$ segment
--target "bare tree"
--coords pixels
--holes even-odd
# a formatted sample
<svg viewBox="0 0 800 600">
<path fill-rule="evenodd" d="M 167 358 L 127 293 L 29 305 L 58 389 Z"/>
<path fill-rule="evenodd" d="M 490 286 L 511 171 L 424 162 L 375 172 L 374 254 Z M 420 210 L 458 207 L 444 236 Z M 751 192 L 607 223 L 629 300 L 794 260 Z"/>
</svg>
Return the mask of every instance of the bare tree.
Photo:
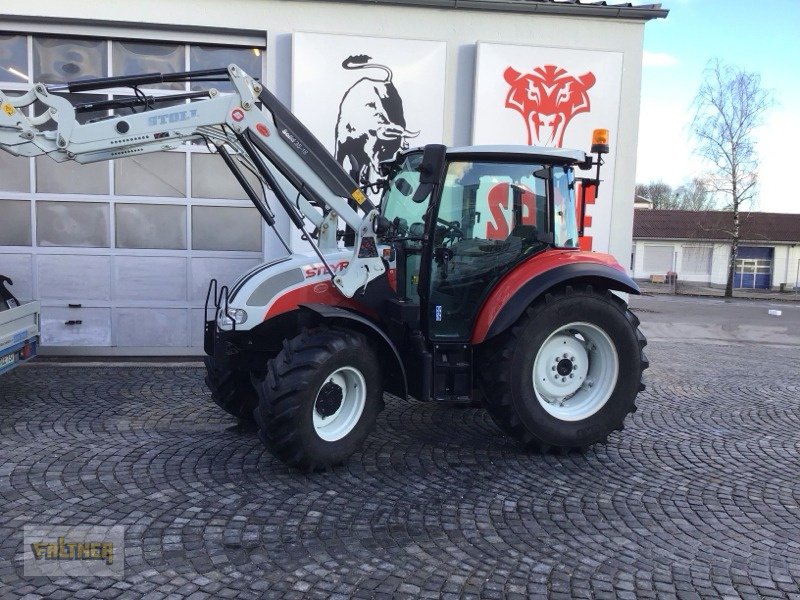
<svg viewBox="0 0 800 600">
<path fill-rule="evenodd" d="M 643 183 L 636 184 L 635 191 L 636 196 L 640 197 L 653 203 L 653 209 L 666 209 L 675 208 L 674 203 L 674 193 L 671 186 L 661 181 L 652 181 L 644 185 Z"/>
<path fill-rule="evenodd" d="M 716 203 L 714 196 L 711 192 L 710 185 L 706 178 L 700 177 L 696 177 L 677 188 L 675 193 L 677 201 L 677 208 L 682 210 L 697 211 L 701 211 L 714 210 Z"/>
<path fill-rule="evenodd" d="M 705 177 L 697 177 L 675 189 L 671 186 L 661 181 L 652 181 L 646 184 L 640 183 L 636 185 L 635 192 L 636 196 L 651 201 L 655 210 L 683 210 L 700 211 L 714 209 L 715 201 L 708 182 Z"/>
<path fill-rule="evenodd" d="M 723 63 L 718 59 L 713 59 L 707 65 L 704 79 L 694 100 L 694 116 L 691 127 L 693 133 L 697 140 L 696 152 L 712 164 L 713 170 L 710 181 L 712 191 L 723 195 L 733 213 L 732 234 L 732 247 L 728 269 L 725 297 L 732 297 L 736 254 L 738 250 L 740 228 L 739 211 L 743 204 L 752 203 L 756 192 L 758 160 L 753 132 L 762 124 L 765 113 L 772 104 L 771 94 L 761 86 L 760 74 L 748 72 Z"/>
</svg>

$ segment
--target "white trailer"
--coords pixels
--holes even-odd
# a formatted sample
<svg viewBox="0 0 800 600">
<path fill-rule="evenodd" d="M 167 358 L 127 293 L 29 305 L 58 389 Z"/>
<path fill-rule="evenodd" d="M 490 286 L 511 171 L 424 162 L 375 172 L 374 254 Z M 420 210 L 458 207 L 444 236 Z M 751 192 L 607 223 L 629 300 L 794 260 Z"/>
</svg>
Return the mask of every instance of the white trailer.
<svg viewBox="0 0 800 600">
<path fill-rule="evenodd" d="M 0 375 L 33 358 L 37 353 L 39 344 L 40 328 L 40 302 L 32 301 L 0 312 Z"/>
</svg>

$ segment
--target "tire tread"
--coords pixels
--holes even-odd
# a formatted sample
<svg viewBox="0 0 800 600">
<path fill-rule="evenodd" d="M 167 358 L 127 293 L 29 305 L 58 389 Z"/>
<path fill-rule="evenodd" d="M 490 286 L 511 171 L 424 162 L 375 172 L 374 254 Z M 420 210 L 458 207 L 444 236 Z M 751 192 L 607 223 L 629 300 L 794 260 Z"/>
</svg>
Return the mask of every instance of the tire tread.
<svg viewBox="0 0 800 600">
<path fill-rule="evenodd" d="M 580 294 L 605 300 L 620 310 L 635 332 L 640 354 L 639 392 L 646 388 L 642 379 L 643 371 L 650 366 L 644 352 L 647 340 L 639 329 L 640 321 L 631 311 L 623 300 L 606 289 L 600 294 L 589 285 L 576 289 L 569 285 L 548 293 L 528 308 L 518 322 L 506 332 L 489 341 L 482 354 L 481 362 L 485 365 L 510 365 L 514 351 L 523 341 L 522 334 L 529 322 L 535 318 L 539 309 L 545 306 L 549 306 L 561 299 Z M 479 371 L 478 381 L 482 388 L 485 407 L 493 420 L 504 433 L 518 441 L 525 449 L 545 453 L 552 451 L 566 452 L 573 451 L 584 452 L 590 445 L 559 446 L 555 447 L 545 442 L 529 431 L 516 411 L 511 397 L 510 368 L 502 369 L 484 368 Z M 631 414 L 637 410 L 633 397 L 624 415 Z M 604 435 L 596 442 L 606 445 L 608 436 Z M 622 431 L 624 427 L 624 419 L 613 430 Z"/>
<path fill-rule="evenodd" d="M 302 404 L 298 401 L 299 393 L 307 389 L 312 378 L 318 373 L 321 366 L 336 353 L 349 348 L 359 348 L 366 352 L 370 352 L 368 341 L 362 334 L 348 329 L 340 328 L 317 327 L 313 329 L 303 329 L 300 334 L 289 340 L 285 340 L 281 352 L 268 363 L 266 376 L 257 386 L 259 401 L 252 412 L 258 427 L 260 439 L 272 454 L 288 465 L 306 472 L 317 471 L 334 465 L 318 457 L 311 456 L 305 447 L 302 438 L 296 427 L 296 418 Z M 384 407 L 381 399 L 378 411 Z M 368 432 L 374 427 L 374 421 L 370 426 Z"/>
<path fill-rule="evenodd" d="M 215 364 L 213 357 L 207 355 L 204 359 L 206 370 L 205 382 L 211 393 L 212 400 L 221 408 L 233 416 L 244 421 L 253 421 L 252 411 L 258 403 L 258 398 L 250 380 L 250 374 L 244 371 L 226 370 L 219 369 Z"/>
</svg>

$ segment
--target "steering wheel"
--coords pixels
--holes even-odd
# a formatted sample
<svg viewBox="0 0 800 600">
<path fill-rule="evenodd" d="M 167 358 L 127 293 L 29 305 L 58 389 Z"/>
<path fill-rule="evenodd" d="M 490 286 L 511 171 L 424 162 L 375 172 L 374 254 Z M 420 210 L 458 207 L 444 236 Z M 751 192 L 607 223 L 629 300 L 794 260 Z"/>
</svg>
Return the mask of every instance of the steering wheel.
<svg viewBox="0 0 800 600">
<path fill-rule="evenodd" d="M 463 232 L 460 227 L 460 223 L 457 221 L 448 221 L 441 218 L 437 218 L 437 223 L 444 225 L 447 229 L 443 237 L 450 240 L 452 245 L 458 238 L 462 239 L 465 237 Z"/>
</svg>

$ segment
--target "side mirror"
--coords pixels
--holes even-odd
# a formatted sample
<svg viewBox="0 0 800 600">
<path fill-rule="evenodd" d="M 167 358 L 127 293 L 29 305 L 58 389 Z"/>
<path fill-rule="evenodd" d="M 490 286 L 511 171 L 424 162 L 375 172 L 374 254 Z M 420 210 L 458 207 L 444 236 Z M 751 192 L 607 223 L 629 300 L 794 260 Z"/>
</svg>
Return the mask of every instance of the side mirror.
<svg viewBox="0 0 800 600">
<path fill-rule="evenodd" d="M 552 174 L 551 167 L 547 166 L 542 166 L 542 167 L 533 172 L 534 177 L 541 179 L 547 180 L 551 178 Z"/>
<path fill-rule="evenodd" d="M 399 191 L 402 196 L 408 197 L 413 192 L 413 187 L 405 178 L 401 177 L 393 182 L 394 187 Z"/>
<path fill-rule="evenodd" d="M 422 203 L 433 192 L 434 187 L 438 185 L 442 178 L 446 163 L 446 146 L 439 144 L 430 144 L 425 147 L 423 154 L 422 161 L 419 167 L 420 177 L 420 184 L 412 199 L 416 203 Z"/>
</svg>

